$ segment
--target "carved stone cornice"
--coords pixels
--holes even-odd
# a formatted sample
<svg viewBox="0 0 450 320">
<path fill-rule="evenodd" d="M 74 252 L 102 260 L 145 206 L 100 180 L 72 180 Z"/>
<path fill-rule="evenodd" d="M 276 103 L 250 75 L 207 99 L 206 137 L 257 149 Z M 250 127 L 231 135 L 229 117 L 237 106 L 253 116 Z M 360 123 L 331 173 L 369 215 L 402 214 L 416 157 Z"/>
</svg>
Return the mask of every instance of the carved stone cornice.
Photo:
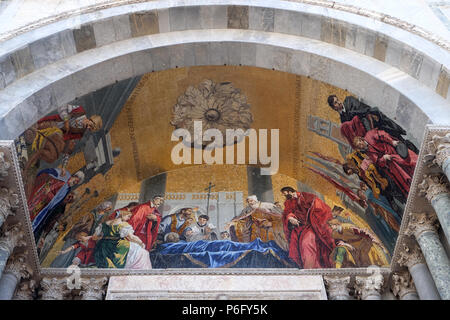
<svg viewBox="0 0 450 320">
<path fill-rule="evenodd" d="M 418 183 L 419 193 L 420 196 L 425 196 L 427 200 L 431 202 L 435 197 L 441 194 L 446 194 L 450 193 L 450 188 L 444 175 L 424 175 L 423 180 L 419 185 Z"/>
<path fill-rule="evenodd" d="M 416 293 L 416 289 L 411 275 L 408 271 L 401 271 L 403 272 L 399 272 L 393 273 L 392 278 L 391 288 L 394 295 L 401 299 L 407 294 L 412 293 Z"/>
<path fill-rule="evenodd" d="M 36 282 L 32 279 L 30 280 L 22 281 L 19 285 L 17 290 L 13 298 L 13 300 L 34 300 L 34 294 L 36 287 Z"/>
<path fill-rule="evenodd" d="M 435 213 L 429 213 L 423 212 L 421 213 L 411 213 L 410 220 L 405 234 L 409 236 L 414 236 L 417 240 L 424 232 L 436 232 L 438 224 L 438 219 Z"/>
<path fill-rule="evenodd" d="M 437 164 L 441 168 L 444 162 L 444 161 L 450 157 L 450 132 L 442 136 L 440 135 L 433 135 L 428 145 L 429 152 L 430 152 L 435 155 L 435 157 L 433 161 L 433 163 Z"/>
<path fill-rule="evenodd" d="M 1 220 L 5 221 L 9 215 L 13 216 L 16 213 L 14 212 L 18 207 L 19 203 L 19 199 L 17 194 L 14 193 L 7 188 L 5 187 L 1 187 L 0 190 L 0 222 Z"/>
<path fill-rule="evenodd" d="M 14 275 L 18 280 L 19 281 L 22 279 L 27 279 L 34 274 L 32 269 L 27 262 L 27 256 L 28 252 L 23 252 L 21 253 L 15 254 L 8 259 L 8 262 L 5 268 L 4 273 L 9 273 Z"/>
<path fill-rule="evenodd" d="M 368 276 L 359 276 L 355 277 L 355 292 L 357 297 L 362 300 L 366 300 L 370 296 L 376 296 L 381 297 L 381 291 L 383 287 L 384 279 L 383 275 L 379 274 L 375 274 Z"/>
<path fill-rule="evenodd" d="M 329 300 L 348 300 L 350 299 L 349 290 L 350 276 L 338 277 L 326 276 L 323 278 L 327 289 L 327 292 Z"/>
<path fill-rule="evenodd" d="M 65 296 L 71 291 L 67 288 L 66 279 L 64 278 L 52 278 L 44 277 L 40 283 L 41 290 L 39 291 L 39 295 L 41 300 L 64 300 Z"/>
<path fill-rule="evenodd" d="M 416 244 L 408 246 L 406 245 L 402 246 L 404 250 L 399 253 L 398 265 L 399 264 L 401 266 L 405 266 L 409 269 L 415 265 L 420 264 L 425 264 L 425 259 L 419 247 L 416 242 Z"/>
<path fill-rule="evenodd" d="M 15 247 L 27 245 L 25 240 L 23 240 L 24 236 L 24 233 L 22 229 L 22 223 L 20 222 L 14 225 L 13 226 L 13 227 L 8 230 L 4 232 L 3 236 L 0 239 L 0 249 L 6 250 L 7 251 L 11 254 L 13 251 Z"/>
<path fill-rule="evenodd" d="M 103 300 L 103 297 L 106 292 L 106 288 L 105 286 L 108 281 L 108 277 L 103 277 L 101 278 L 96 278 L 82 279 L 81 281 L 81 285 L 82 291 L 81 289 L 80 294 L 82 298 L 82 300 Z"/>
<path fill-rule="evenodd" d="M 5 156 L 3 152 L 0 152 L 0 182 L 3 178 L 8 176 L 8 171 L 11 165 L 10 162 L 9 162 L 5 160 Z"/>
</svg>

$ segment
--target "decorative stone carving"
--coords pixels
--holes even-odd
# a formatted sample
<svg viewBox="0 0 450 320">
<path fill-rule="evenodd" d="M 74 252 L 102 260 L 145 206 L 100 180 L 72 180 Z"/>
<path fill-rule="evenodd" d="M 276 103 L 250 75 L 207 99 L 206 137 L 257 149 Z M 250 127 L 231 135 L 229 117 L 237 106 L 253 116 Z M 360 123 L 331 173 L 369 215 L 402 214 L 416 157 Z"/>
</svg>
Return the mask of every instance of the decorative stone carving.
<svg viewBox="0 0 450 320">
<path fill-rule="evenodd" d="M 423 255 L 418 245 L 410 246 L 408 246 L 404 245 L 404 250 L 399 253 L 399 257 L 398 262 L 400 266 L 405 266 L 409 269 L 415 265 L 420 264 L 424 264 L 425 260 Z"/>
<path fill-rule="evenodd" d="M 13 300 L 34 300 L 34 294 L 36 287 L 36 282 L 32 279 L 30 280 L 22 281 L 19 285 L 17 290 L 13 298 Z"/>
<path fill-rule="evenodd" d="M 67 287 L 65 278 L 51 278 L 45 277 L 41 280 L 40 285 L 41 289 L 39 295 L 41 300 L 63 300 L 70 291 Z"/>
<path fill-rule="evenodd" d="M 14 215 L 14 210 L 18 208 L 19 202 L 19 200 L 18 195 L 14 193 L 7 188 L 5 187 L 1 187 L 0 190 L 0 226 L 6 220 L 8 216 L 13 215 Z"/>
<path fill-rule="evenodd" d="M 340 277 L 325 276 L 324 279 L 325 284 L 327 289 L 328 299 L 331 300 L 348 300 L 350 299 L 349 290 L 348 286 L 350 282 L 350 276 Z"/>
<path fill-rule="evenodd" d="M 6 266 L 4 272 L 5 273 L 13 274 L 18 280 L 19 281 L 22 279 L 27 279 L 34 274 L 32 269 L 27 262 L 27 256 L 28 252 L 24 252 L 22 253 L 15 254 L 10 257 Z"/>
<path fill-rule="evenodd" d="M 433 176 L 429 175 L 424 175 L 423 180 L 419 185 L 418 183 L 419 190 L 419 194 L 426 197 L 428 201 L 432 201 L 434 197 L 440 194 L 446 193 L 450 193 L 450 189 L 444 175 L 437 175 Z"/>
<path fill-rule="evenodd" d="M 381 300 L 381 290 L 384 282 L 384 278 L 382 274 L 374 274 L 370 276 L 355 276 L 355 291 L 358 298 L 364 300 Z"/>
<path fill-rule="evenodd" d="M 106 290 L 105 286 L 108 281 L 108 277 L 103 277 L 101 278 L 96 278 L 82 279 L 82 289 L 80 293 L 82 300 L 102 300 Z"/>
<path fill-rule="evenodd" d="M 8 161 L 5 160 L 5 156 L 3 152 L 0 152 L 0 180 L 3 180 L 3 177 L 7 177 L 8 175 L 8 171 L 11 165 Z"/>
<path fill-rule="evenodd" d="M 408 271 L 404 271 L 402 272 L 397 272 L 392 275 L 392 282 L 391 287 L 393 294 L 399 298 L 399 299 L 403 299 L 406 295 L 411 294 L 416 294 L 416 289 L 411 275 Z"/>
<path fill-rule="evenodd" d="M 241 93 L 240 89 L 235 88 L 230 82 L 215 83 L 211 80 L 205 80 L 197 87 L 189 86 L 186 90 L 184 94 L 179 97 L 177 103 L 173 108 L 171 124 L 177 128 L 182 128 L 189 131 L 194 140 L 202 141 L 203 146 L 211 142 L 203 142 L 200 136 L 197 137 L 197 132 L 194 133 L 194 121 L 202 121 L 202 131 L 209 129 L 218 129 L 222 134 L 225 141 L 226 133 L 226 129 L 241 129 L 245 130 L 249 129 L 253 121 L 253 117 L 245 95 Z"/>
<path fill-rule="evenodd" d="M 433 213 L 411 213 L 410 220 L 407 229 L 405 233 L 410 236 L 414 235 L 417 240 L 423 233 L 428 232 L 436 232 L 438 223 L 437 215 Z"/>
<path fill-rule="evenodd" d="M 429 147 L 429 151 L 435 154 L 435 159 L 432 161 L 440 167 L 442 167 L 444 161 L 450 157 L 450 133 L 448 133 L 443 136 L 434 135 L 428 146 Z"/>
<path fill-rule="evenodd" d="M 8 230 L 4 232 L 4 234 L 0 239 L 0 250 L 6 250 L 10 255 L 13 251 L 15 247 L 23 246 L 27 245 L 24 239 L 23 241 L 24 233 L 22 230 L 22 223 L 18 222 L 20 223 L 15 224 L 13 227 Z"/>
</svg>

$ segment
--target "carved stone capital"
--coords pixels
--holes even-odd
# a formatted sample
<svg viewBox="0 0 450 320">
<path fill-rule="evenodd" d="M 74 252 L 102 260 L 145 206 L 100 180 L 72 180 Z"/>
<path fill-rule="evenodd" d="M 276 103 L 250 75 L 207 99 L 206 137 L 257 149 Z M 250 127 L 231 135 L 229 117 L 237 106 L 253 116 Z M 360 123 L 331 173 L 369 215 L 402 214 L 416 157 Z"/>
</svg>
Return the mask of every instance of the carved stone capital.
<svg viewBox="0 0 450 320">
<path fill-rule="evenodd" d="M 13 298 L 13 300 L 34 300 L 34 294 L 36 287 L 36 283 L 35 281 L 31 279 L 31 280 L 22 281 L 19 285 L 17 290 Z"/>
<path fill-rule="evenodd" d="M 20 253 L 12 255 L 8 260 L 8 262 L 5 268 L 4 273 L 9 273 L 14 275 L 18 280 L 19 281 L 22 279 L 27 279 L 34 274 L 32 269 L 27 262 L 27 256 L 28 252 L 22 252 L 24 253 Z"/>
<path fill-rule="evenodd" d="M 1 220 L 5 221 L 9 215 L 14 215 L 14 210 L 17 209 L 19 204 L 19 200 L 18 195 L 14 193 L 7 188 L 5 187 L 1 187 L 0 190 L 0 220 Z"/>
<path fill-rule="evenodd" d="M 25 240 L 23 240 L 24 236 L 24 233 L 22 229 L 22 223 L 19 222 L 7 230 L 0 239 L 0 249 L 6 250 L 7 251 L 11 254 L 13 251 L 15 247 L 27 245 L 26 244 Z"/>
<path fill-rule="evenodd" d="M 346 276 L 342 277 L 324 276 L 324 281 L 326 286 L 329 299 L 330 300 L 348 300 L 350 299 L 349 290 L 348 286 L 350 282 L 350 276 Z"/>
<path fill-rule="evenodd" d="M 412 293 L 416 293 L 416 289 L 412 278 L 410 273 L 407 271 L 403 271 L 401 272 L 397 272 L 392 275 L 392 279 L 391 288 L 394 295 L 401 299 L 407 294 Z"/>
<path fill-rule="evenodd" d="M 409 246 L 404 245 L 402 250 L 399 254 L 398 264 L 401 266 L 405 266 L 409 269 L 415 265 L 418 264 L 425 264 L 425 260 L 423 255 L 418 245 L 416 243 L 415 245 Z"/>
<path fill-rule="evenodd" d="M 41 300 L 64 300 L 65 296 L 71 291 L 67 288 L 66 279 L 64 278 L 52 278 L 44 277 L 40 283 L 41 291 L 40 289 L 39 295 Z"/>
<path fill-rule="evenodd" d="M 362 300 L 366 300 L 370 296 L 375 296 L 381 298 L 381 291 L 383 286 L 384 278 L 382 274 L 375 274 L 368 276 L 355 276 L 355 292 L 357 297 Z"/>
<path fill-rule="evenodd" d="M 412 213 L 405 233 L 410 236 L 414 236 L 417 240 L 424 232 L 436 232 L 438 224 L 438 219 L 435 213 L 428 213 L 422 212 L 424 213 Z"/>
<path fill-rule="evenodd" d="M 440 168 L 441 167 L 445 160 L 449 158 L 450 156 L 450 133 L 448 133 L 443 136 L 435 135 L 434 135 L 428 146 L 429 147 L 429 151 L 435 154 L 435 158 L 433 162 L 437 164 Z"/>
<path fill-rule="evenodd" d="M 106 290 L 105 286 L 108 281 L 108 277 L 104 277 L 100 278 L 96 278 L 82 279 L 81 284 L 82 289 L 80 293 L 82 300 L 102 300 Z"/>
<path fill-rule="evenodd" d="M 0 180 L 2 180 L 2 178 L 8 176 L 8 171 L 11 166 L 10 162 L 9 162 L 5 160 L 5 156 L 3 152 L 0 152 Z"/>
<path fill-rule="evenodd" d="M 424 175 L 423 180 L 418 186 L 419 190 L 419 195 L 426 197 L 428 201 L 432 201 L 435 196 L 446 193 L 450 193 L 450 189 L 448 184 L 444 175 L 437 175 L 433 176 L 429 175 Z"/>
</svg>

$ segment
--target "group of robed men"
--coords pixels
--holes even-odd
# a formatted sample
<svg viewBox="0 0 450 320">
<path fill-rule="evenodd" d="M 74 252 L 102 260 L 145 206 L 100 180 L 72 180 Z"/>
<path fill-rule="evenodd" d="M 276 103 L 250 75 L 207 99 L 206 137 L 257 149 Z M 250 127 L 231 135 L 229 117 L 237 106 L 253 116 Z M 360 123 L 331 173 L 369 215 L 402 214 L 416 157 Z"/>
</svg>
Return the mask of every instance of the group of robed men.
<svg viewBox="0 0 450 320">
<path fill-rule="evenodd" d="M 377 199 L 381 196 L 385 197 L 391 206 L 398 214 L 402 215 L 402 211 L 397 205 L 394 198 L 401 203 L 405 203 L 409 192 L 413 174 L 417 161 L 418 150 L 412 142 L 405 138 L 406 132 L 403 128 L 375 107 L 371 107 L 352 96 L 347 96 L 342 103 L 336 95 L 329 95 L 328 100 L 329 106 L 339 114 L 341 122 L 340 131 L 342 135 L 353 149 L 352 153 L 348 155 L 343 166 L 344 172 L 349 175 L 357 174 L 361 181 L 369 187 Z"/>
</svg>

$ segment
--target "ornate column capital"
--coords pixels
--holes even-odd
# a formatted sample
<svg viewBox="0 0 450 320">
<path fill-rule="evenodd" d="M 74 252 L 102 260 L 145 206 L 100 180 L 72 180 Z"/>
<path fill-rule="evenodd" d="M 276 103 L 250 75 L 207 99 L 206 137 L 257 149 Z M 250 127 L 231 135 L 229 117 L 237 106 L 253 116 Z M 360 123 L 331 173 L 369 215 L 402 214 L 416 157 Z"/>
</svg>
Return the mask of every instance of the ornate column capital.
<svg viewBox="0 0 450 320">
<path fill-rule="evenodd" d="M 416 293 L 416 289 L 411 275 L 408 271 L 401 271 L 403 272 L 399 272 L 393 273 L 392 278 L 391 288 L 394 295 L 401 299 L 407 294 L 410 293 Z"/>
<path fill-rule="evenodd" d="M 17 290 L 13 298 L 13 300 L 34 300 L 34 292 L 36 288 L 36 283 L 35 281 L 31 279 L 31 280 L 22 281 L 19 285 Z"/>
<path fill-rule="evenodd" d="M 81 289 L 80 294 L 82 298 L 82 300 L 102 300 L 105 293 L 105 286 L 108 281 L 108 277 L 103 277 L 101 278 L 96 278 L 82 279 L 81 284 Z"/>
<path fill-rule="evenodd" d="M 19 199 L 17 194 L 14 193 L 7 188 L 5 187 L 1 187 L 0 190 L 0 216 L 3 216 L 3 221 L 5 221 L 8 216 L 13 215 L 14 215 L 14 210 L 18 208 L 19 203 Z"/>
<path fill-rule="evenodd" d="M 41 289 L 39 293 L 41 300 L 64 300 L 64 297 L 71 291 L 67 287 L 66 282 L 67 282 L 65 278 L 51 278 L 45 277 L 41 280 L 40 285 Z"/>
<path fill-rule="evenodd" d="M 435 213 L 429 213 L 423 212 L 421 213 L 411 213 L 410 219 L 405 234 L 410 236 L 414 236 L 417 240 L 424 232 L 436 232 L 438 224 L 438 220 Z"/>
<path fill-rule="evenodd" d="M 398 261 L 399 265 L 404 266 L 405 266 L 409 269 L 415 265 L 418 264 L 425 264 L 425 260 L 423 255 L 418 245 L 417 244 L 411 247 L 404 245 L 404 250 L 400 252 Z"/>
<path fill-rule="evenodd" d="M 3 152 L 0 152 L 0 180 L 2 180 L 2 178 L 8 176 L 8 171 L 11 166 L 10 162 L 9 162 L 5 160 L 5 156 Z"/>
<path fill-rule="evenodd" d="M 17 279 L 19 281 L 22 279 L 27 279 L 34 274 L 32 269 L 27 262 L 27 256 L 28 252 L 24 252 L 22 253 L 15 254 L 8 259 L 8 262 L 5 268 L 4 273 L 9 273 L 14 275 Z"/>
<path fill-rule="evenodd" d="M 450 193 L 450 188 L 448 184 L 444 175 L 423 175 L 423 181 L 418 185 L 419 191 L 419 196 L 425 196 L 427 200 L 431 202 L 433 198 L 440 194 Z"/>
<path fill-rule="evenodd" d="M 435 160 L 434 158 L 433 163 L 437 164 L 440 168 L 446 159 L 450 157 L 450 133 L 448 133 L 443 136 L 435 135 L 434 135 L 428 145 L 429 152 L 435 155 Z"/>
<path fill-rule="evenodd" d="M 350 276 L 324 276 L 324 280 L 327 290 L 328 296 L 330 300 L 347 300 L 350 298 L 349 294 L 349 290 L 348 286 L 350 282 Z"/>
<path fill-rule="evenodd" d="M 355 291 L 358 298 L 365 300 L 370 296 L 377 296 L 381 298 L 381 290 L 384 282 L 384 278 L 382 274 L 375 274 L 368 276 L 355 276 Z"/>
<path fill-rule="evenodd" d="M 7 251 L 11 254 L 13 251 L 15 247 L 21 246 L 25 246 L 26 244 L 25 240 L 23 240 L 24 236 L 24 233 L 22 229 L 22 224 L 23 223 L 19 222 L 6 231 L 5 231 L 3 235 L 0 239 L 0 249 L 6 250 Z"/>
</svg>

